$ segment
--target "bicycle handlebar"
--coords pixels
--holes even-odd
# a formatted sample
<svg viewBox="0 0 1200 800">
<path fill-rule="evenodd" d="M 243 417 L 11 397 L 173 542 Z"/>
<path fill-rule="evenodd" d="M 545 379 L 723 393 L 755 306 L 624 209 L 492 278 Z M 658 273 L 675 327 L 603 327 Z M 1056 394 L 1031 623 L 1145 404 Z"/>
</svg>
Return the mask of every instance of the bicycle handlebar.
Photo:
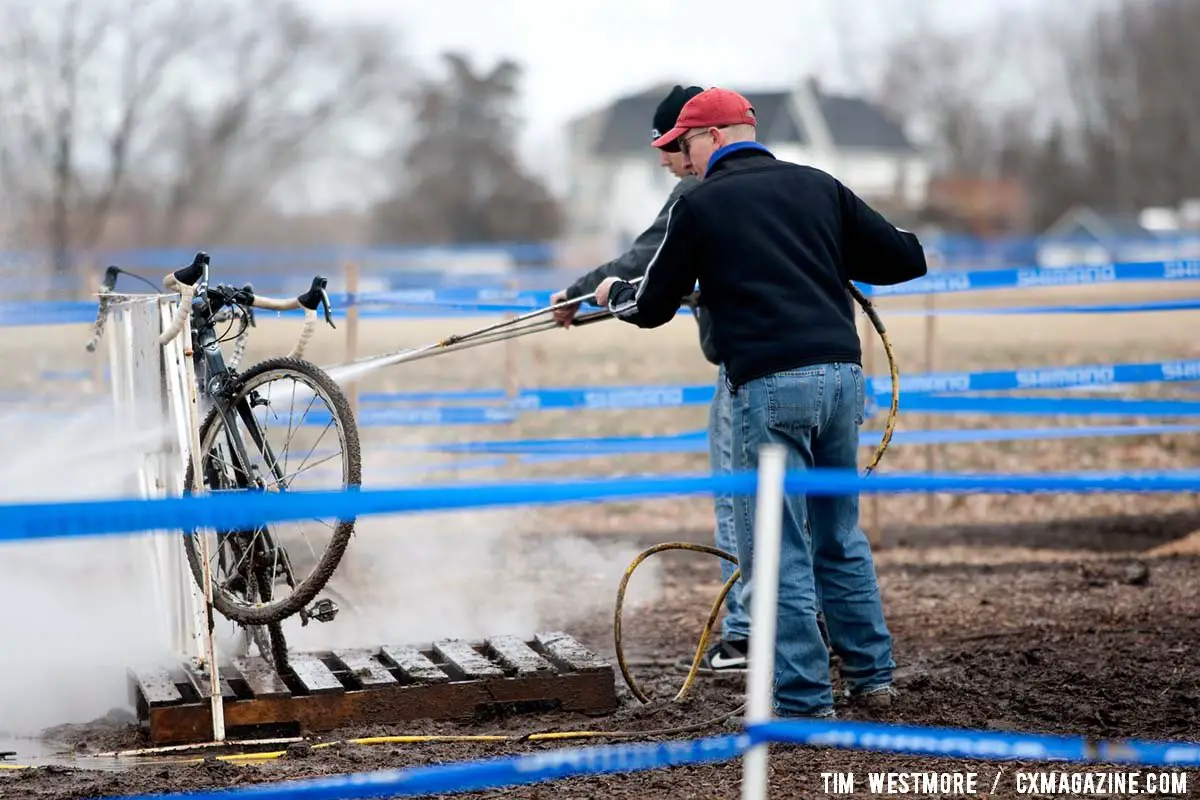
<svg viewBox="0 0 1200 800">
<path fill-rule="evenodd" d="M 166 275 L 163 281 L 165 288 L 178 290 L 181 294 L 180 306 L 170 326 L 160 337 L 160 344 L 166 344 L 180 334 L 187 318 L 195 306 L 197 310 L 206 309 L 214 314 L 226 305 L 282 311 L 304 308 L 308 317 L 323 306 L 325 320 L 332 327 L 336 328 L 332 320 L 331 305 L 326 289 L 328 280 L 320 275 L 315 277 L 309 290 L 295 298 L 279 299 L 255 294 L 249 283 L 240 289 L 221 285 L 211 288 L 207 287 L 210 256 L 202 251 L 196 254 L 192 264 Z M 293 352 L 300 353 L 311 332 L 312 319 L 308 319 L 301 345 Z M 195 300 L 198 282 L 205 295 L 203 300 Z"/>
</svg>

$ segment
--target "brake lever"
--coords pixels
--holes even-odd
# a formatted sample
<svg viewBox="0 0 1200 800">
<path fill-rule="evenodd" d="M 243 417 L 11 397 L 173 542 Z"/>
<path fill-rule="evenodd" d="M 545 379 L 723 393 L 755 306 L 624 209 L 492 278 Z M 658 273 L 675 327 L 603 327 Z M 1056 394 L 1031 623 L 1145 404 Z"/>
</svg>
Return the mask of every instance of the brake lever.
<svg viewBox="0 0 1200 800">
<path fill-rule="evenodd" d="M 254 293 L 253 288 L 251 283 L 247 283 L 242 287 L 241 291 L 248 300 L 241 306 L 249 326 L 256 327 L 256 318 L 253 303 Z"/>
<path fill-rule="evenodd" d="M 177 282 L 183 285 L 194 286 L 198 283 L 207 284 L 210 259 L 209 255 L 203 251 L 198 251 L 195 256 L 191 265 L 175 271 L 172 275 Z"/>
<path fill-rule="evenodd" d="M 332 318 L 330 301 L 326 289 L 322 287 L 320 290 L 321 302 L 324 312 L 325 319 L 331 328 L 336 329 Z"/>
<path fill-rule="evenodd" d="M 106 268 L 100 289 L 100 293 L 110 293 L 114 290 L 120 271 L 116 265 L 111 265 Z"/>
<path fill-rule="evenodd" d="M 305 308 L 315 312 L 319 306 L 323 308 L 325 320 L 332 328 L 336 328 L 332 320 L 330 300 L 326 290 L 327 281 L 324 277 L 316 276 L 313 281 L 311 288 L 297 299 L 298 303 Z"/>
</svg>

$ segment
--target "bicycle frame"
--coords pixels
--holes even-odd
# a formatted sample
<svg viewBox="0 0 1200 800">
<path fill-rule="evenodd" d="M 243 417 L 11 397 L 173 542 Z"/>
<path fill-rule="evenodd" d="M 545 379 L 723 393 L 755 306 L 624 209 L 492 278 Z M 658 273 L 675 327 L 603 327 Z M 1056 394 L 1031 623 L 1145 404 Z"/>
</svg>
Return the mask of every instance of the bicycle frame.
<svg viewBox="0 0 1200 800">
<path fill-rule="evenodd" d="M 211 402 L 222 419 L 233 455 L 236 461 L 232 466 L 248 485 L 252 474 L 251 461 L 241 436 L 234 423 L 230 390 L 233 385 L 234 372 L 227 366 L 215 327 L 214 318 L 226 305 L 220 297 L 214 309 L 208 290 L 206 264 L 204 277 L 191 301 L 193 355 L 198 394 Z M 277 462 L 247 402 L 243 401 L 237 410 L 255 443 L 268 461 L 278 485 L 282 486 L 283 477 Z M 244 484 L 243 489 L 252 487 Z"/>
<path fill-rule="evenodd" d="M 177 334 L 183 315 L 189 316 L 197 396 L 212 404 L 224 427 L 238 490 L 264 489 L 260 476 L 256 475 L 247 447 L 235 423 L 235 415 L 242 420 L 253 443 L 261 453 L 279 490 L 286 490 L 283 470 L 253 412 L 256 392 L 234 404 L 233 398 L 236 387 L 236 373 L 226 362 L 216 330 L 216 320 L 223 310 L 230 309 L 232 318 L 240 317 L 242 328 L 238 335 L 240 340 L 249 325 L 249 309 L 255 306 L 284 310 L 302 307 L 306 310 L 306 327 L 296 351 L 301 349 L 311 330 L 317 305 L 324 305 L 326 319 L 332 327 L 324 279 L 318 276 L 309 292 L 293 300 L 284 301 L 255 296 L 249 285 L 237 290 L 223 285 L 212 288 L 209 284 L 209 262 L 207 254 L 199 253 L 191 266 L 170 275 L 164 282 L 178 284 L 181 290 L 181 306 L 171 329 L 163 334 L 163 339 L 168 340 Z M 295 579 L 286 551 L 278 550 L 268 530 L 264 527 L 251 532 L 227 531 L 224 535 L 249 534 L 250 541 L 247 549 L 254 548 L 256 556 L 272 557 L 279 553 L 279 564 L 289 585 L 295 587 Z M 196 482 L 199 486 L 209 475 L 196 474 Z M 203 470 L 206 453 L 201 453 L 197 463 Z M 186 290 L 188 277 L 194 281 L 194 289 Z M 201 412 L 201 420 L 210 412 L 205 407 Z M 210 483 L 218 483 L 214 474 Z"/>
</svg>

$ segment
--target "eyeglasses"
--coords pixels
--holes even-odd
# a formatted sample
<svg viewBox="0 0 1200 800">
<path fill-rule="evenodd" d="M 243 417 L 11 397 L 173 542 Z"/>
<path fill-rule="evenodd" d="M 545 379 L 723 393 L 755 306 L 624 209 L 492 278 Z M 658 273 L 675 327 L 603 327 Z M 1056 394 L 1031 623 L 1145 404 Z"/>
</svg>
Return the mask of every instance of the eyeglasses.
<svg viewBox="0 0 1200 800">
<path fill-rule="evenodd" d="M 695 135 L 682 137 L 678 140 L 682 152 L 685 156 L 690 158 L 690 147 L 689 142 L 702 136 L 710 133 L 714 128 L 710 127 L 704 129 Z M 718 130 L 723 130 L 729 126 L 724 125 L 714 127 Z"/>
</svg>

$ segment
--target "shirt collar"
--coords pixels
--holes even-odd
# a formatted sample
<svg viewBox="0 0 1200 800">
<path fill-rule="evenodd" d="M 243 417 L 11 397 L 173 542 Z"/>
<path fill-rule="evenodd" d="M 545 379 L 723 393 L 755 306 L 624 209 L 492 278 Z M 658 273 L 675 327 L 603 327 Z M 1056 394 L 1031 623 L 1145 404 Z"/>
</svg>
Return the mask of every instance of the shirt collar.
<svg viewBox="0 0 1200 800">
<path fill-rule="evenodd" d="M 740 141 L 723 146 L 715 151 L 710 157 L 706 170 L 706 175 L 710 172 L 718 161 L 726 155 L 735 152 L 743 150 L 757 150 L 771 155 L 770 150 L 757 141 Z"/>
</svg>

